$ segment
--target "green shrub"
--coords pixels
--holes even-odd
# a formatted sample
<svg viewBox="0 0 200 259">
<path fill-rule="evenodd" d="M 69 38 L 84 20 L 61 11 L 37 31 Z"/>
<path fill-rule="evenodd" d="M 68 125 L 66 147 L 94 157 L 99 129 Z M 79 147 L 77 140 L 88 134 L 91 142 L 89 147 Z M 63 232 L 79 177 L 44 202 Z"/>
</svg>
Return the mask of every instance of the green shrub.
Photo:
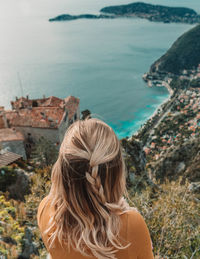
<svg viewBox="0 0 200 259">
<path fill-rule="evenodd" d="M 131 194 L 131 199 L 144 217 L 149 228 L 154 248 L 154 255 L 158 258 L 171 258 L 175 259 L 182 258 L 191 258 L 196 259 L 200 258 L 200 226 L 199 221 L 200 203 L 196 198 L 188 189 L 188 182 L 181 186 L 181 178 L 176 182 L 170 182 L 168 181 L 164 184 L 160 185 L 162 191 L 155 193 L 149 188 L 148 188 L 139 194 Z"/>
</svg>

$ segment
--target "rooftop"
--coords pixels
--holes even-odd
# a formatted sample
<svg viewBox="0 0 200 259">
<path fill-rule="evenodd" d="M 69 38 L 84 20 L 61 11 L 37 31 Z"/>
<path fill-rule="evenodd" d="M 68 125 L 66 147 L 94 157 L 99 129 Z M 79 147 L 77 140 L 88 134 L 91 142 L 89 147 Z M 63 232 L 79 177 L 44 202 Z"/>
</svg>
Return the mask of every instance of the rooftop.
<svg viewBox="0 0 200 259">
<path fill-rule="evenodd" d="M 22 159 L 22 156 L 15 153 L 10 152 L 6 151 L 6 152 L 2 154 L 0 152 L 0 167 L 6 166 L 20 159 L 21 157 Z"/>
<path fill-rule="evenodd" d="M 19 140 L 23 141 L 24 139 L 23 135 L 20 132 L 16 131 L 12 128 L 3 128 L 5 129 L 0 129 L 0 142 L 18 141 L 21 141 Z"/>
<path fill-rule="evenodd" d="M 79 104 L 79 99 L 72 96 L 70 96 L 64 99 L 57 98 L 57 97 L 52 96 L 48 98 L 30 100 L 27 96 L 27 98 L 22 97 L 11 103 L 12 107 L 12 111 L 5 111 L 5 115 L 9 125 L 13 127 L 21 126 L 45 128 L 58 128 L 61 122 L 65 116 L 66 112 L 68 112 L 68 119 L 71 120 L 78 108 Z"/>
</svg>

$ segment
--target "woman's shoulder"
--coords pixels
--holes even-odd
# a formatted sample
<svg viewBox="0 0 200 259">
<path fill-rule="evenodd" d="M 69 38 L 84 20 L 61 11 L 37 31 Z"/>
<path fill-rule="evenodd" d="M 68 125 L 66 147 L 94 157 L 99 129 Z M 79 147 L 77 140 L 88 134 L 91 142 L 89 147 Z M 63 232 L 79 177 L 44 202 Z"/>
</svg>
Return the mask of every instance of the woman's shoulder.
<svg viewBox="0 0 200 259">
<path fill-rule="evenodd" d="M 144 220 L 143 216 L 142 215 L 138 210 L 139 209 L 133 208 L 131 208 L 131 209 L 127 211 L 127 214 L 129 219 L 140 220 Z"/>
<path fill-rule="evenodd" d="M 46 198 L 45 196 L 39 204 L 37 212 L 37 220 L 39 228 L 41 226 L 42 216 L 44 217 L 46 213 L 44 213 L 44 210 L 45 208 L 45 212 L 49 207 L 49 196 L 46 196 Z"/>
<path fill-rule="evenodd" d="M 37 214 L 41 214 L 40 213 L 44 207 L 48 202 L 49 200 L 49 196 L 48 195 L 44 197 L 39 204 L 38 209 L 38 210 Z"/>
<path fill-rule="evenodd" d="M 121 215 L 120 219 L 121 218 L 122 227 L 123 229 L 126 228 L 126 236 L 128 237 L 134 234 L 135 235 L 137 235 L 139 231 L 141 233 L 142 229 L 144 232 L 147 228 L 147 226 L 143 217 L 139 211 L 135 208 L 129 208 L 131 209 L 126 211 Z"/>
<path fill-rule="evenodd" d="M 130 209 L 125 211 L 122 215 L 122 219 L 123 217 L 124 219 L 132 221 L 139 220 L 142 218 L 143 219 L 142 215 L 140 213 L 137 208 L 131 207 L 130 208 Z"/>
<path fill-rule="evenodd" d="M 125 212 L 127 224 L 128 228 L 128 232 L 131 231 L 140 231 L 140 233 L 142 229 L 146 229 L 147 227 L 146 223 L 143 216 L 142 215 L 136 208 L 131 208 L 131 209 Z"/>
<path fill-rule="evenodd" d="M 130 252 L 133 248 L 134 251 L 136 249 L 138 254 L 142 255 L 141 256 L 140 258 L 154 258 L 153 255 L 152 250 L 153 248 L 151 239 L 148 227 L 143 216 L 141 214 L 137 209 L 132 209 L 126 212 L 127 218 L 126 222 L 127 230 L 127 240 L 131 242 L 131 246 L 129 248 Z"/>
</svg>

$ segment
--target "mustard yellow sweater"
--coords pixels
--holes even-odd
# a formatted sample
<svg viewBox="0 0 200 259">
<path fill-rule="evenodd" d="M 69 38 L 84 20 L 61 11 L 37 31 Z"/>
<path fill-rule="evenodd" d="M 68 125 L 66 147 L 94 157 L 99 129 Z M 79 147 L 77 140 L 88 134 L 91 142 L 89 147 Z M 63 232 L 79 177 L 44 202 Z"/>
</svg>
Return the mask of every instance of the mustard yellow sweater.
<svg viewBox="0 0 200 259">
<path fill-rule="evenodd" d="M 148 229 L 144 220 L 142 216 L 138 212 L 133 210 L 134 211 L 129 211 L 121 215 L 121 222 L 120 237 L 132 244 L 128 248 L 121 250 L 116 253 L 116 259 L 153 259 L 154 257 L 152 251 L 152 247 L 150 235 Z M 39 216 L 44 206 L 46 198 L 44 198 L 41 202 L 39 206 L 37 215 L 38 223 L 39 228 L 45 245 L 47 250 L 50 254 L 52 259 L 84 259 L 88 258 L 92 259 L 96 259 L 96 257 L 86 257 L 81 254 L 77 251 L 70 249 L 70 251 L 67 250 L 67 247 L 62 248 L 57 240 L 55 242 L 54 248 L 49 249 L 47 242 L 48 236 L 44 232 L 47 228 L 50 218 L 51 208 L 48 203 L 39 219 Z"/>
</svg>

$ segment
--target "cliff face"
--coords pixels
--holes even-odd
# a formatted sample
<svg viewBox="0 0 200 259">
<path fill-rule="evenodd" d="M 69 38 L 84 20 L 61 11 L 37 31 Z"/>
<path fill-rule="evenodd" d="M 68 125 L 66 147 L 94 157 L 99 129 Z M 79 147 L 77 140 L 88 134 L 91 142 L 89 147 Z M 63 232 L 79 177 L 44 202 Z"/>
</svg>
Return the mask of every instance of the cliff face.
<svg viewBox="0 0 200 259">
<path fill-rule="evenodd" d="M 181 71 L 185 69 L 187 70 L 192 69 L 197 67 L 200 62 L 200 25 L 197 25 L 197 26 L 185 33 L 180 37 L 179 37 L 168 51 L 152 65 L 150 71 L 151 73 L 158 72 L 165 72 L 175 74 L 180 74 Z"/>
</svg>

